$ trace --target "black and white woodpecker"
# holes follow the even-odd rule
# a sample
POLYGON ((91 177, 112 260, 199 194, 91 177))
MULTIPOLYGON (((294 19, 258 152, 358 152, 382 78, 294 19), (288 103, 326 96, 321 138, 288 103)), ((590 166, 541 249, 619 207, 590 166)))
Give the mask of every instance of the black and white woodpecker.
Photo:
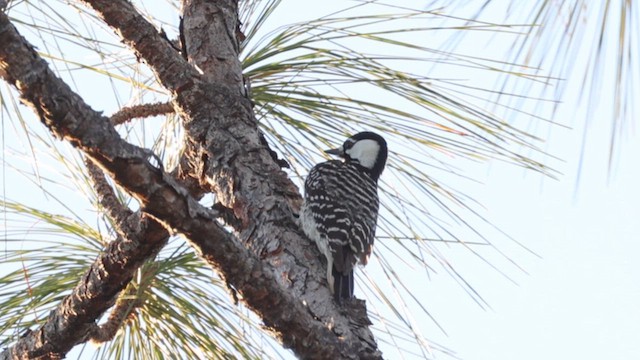
POLYGON ((327 258, 327 279, 329 287, 338 302, 353 297, 354 287, 353 268, 357 264, 367 265, 374 241, 379 205, 377 190, 377 182, 385 166, 387 158, 387 143, 380 135, 370 132, 361 132, 347 139, 341 148, 326 150, 326 153, 342 157, 344 161, 332 160, 320 163, 313 167, 305 182, 305 195, 301 213, 301 224, 306 235, 317 244, 320 251, 327 258))

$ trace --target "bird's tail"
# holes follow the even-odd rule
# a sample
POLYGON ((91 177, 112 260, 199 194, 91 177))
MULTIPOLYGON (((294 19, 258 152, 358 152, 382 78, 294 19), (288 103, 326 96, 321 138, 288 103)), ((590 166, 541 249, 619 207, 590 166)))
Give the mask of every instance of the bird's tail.
POLYGON ((352 299, 354 292, 354 274, 352 269, 346 273, 341 272, 337 270, 333 266, 332 273, 334 280, 334 296, 335 300, 339 303, 346 299, 352 299))

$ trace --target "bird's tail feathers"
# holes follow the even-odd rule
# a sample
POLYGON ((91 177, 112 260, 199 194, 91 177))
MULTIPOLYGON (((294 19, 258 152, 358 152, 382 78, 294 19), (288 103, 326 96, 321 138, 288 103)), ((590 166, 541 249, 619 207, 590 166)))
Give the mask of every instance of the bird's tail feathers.
POLYGON ((352 299, 354 292, 354 275, 353 270, 347 272, 346 274, 339 271, 338 272, 334 266, 332 272, 334 279, 334 287, 333 291, 335 300, 339 303, 346 299, 352 299))

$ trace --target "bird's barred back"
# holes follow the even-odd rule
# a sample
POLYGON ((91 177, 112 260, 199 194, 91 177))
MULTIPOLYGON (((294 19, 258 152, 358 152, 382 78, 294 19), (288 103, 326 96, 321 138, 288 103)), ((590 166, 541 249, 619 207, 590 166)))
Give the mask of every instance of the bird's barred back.
POLYGON ((365 264, 373 245, 379 202, 377 194, 377 184, 362 168, 355 164, 338 161, 329 161, 317 165, 311 171, 305 182, 306 205, 313 215, 318 232, 328 240, 331 246, 344 246, 349 245, 357 259, 365 264))

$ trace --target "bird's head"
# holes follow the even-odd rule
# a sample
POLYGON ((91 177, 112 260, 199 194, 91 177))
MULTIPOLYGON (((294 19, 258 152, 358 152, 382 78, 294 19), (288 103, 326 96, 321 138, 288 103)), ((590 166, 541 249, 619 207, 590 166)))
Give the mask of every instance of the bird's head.
POLYGON ((386 141, 378 134, 371 132, 361 132, 347 139, 341 148, 326 150, 326 153, 339 156, 344 158, 346 162, 351 162, 356 163, 368 170, 374 180, 377 180, 381 174, 385 166, 388 152, 386 141))

